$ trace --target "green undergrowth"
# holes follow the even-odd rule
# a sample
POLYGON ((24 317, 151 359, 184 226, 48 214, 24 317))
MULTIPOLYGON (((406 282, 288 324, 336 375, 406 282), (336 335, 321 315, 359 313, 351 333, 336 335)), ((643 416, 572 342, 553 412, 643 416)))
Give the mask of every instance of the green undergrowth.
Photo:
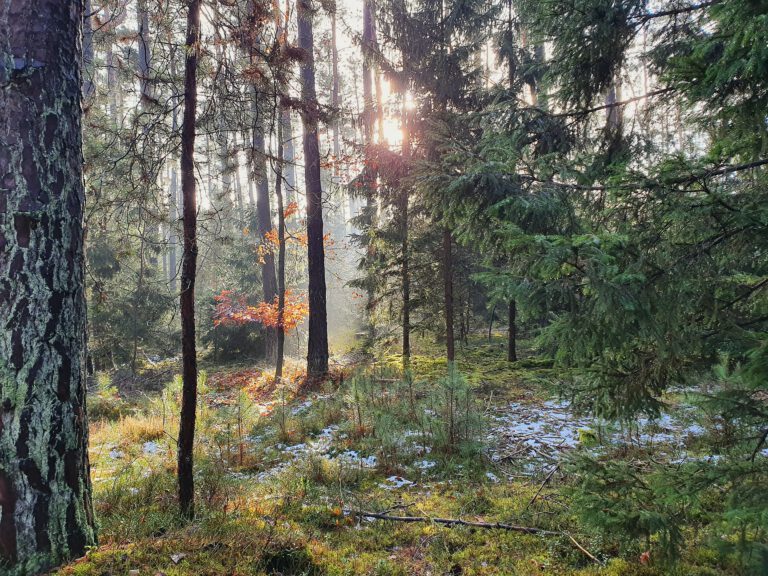
MULTIPOLYGON (((470 337, 467 343, 457 347, 455 367, 470 384, 482 394, 493 394, 497 397, 502 397, 515 399, 525 395, 535 394, 542 398, 548 397, 559 388, 558 383, 564 376, 563 370, 555 368, 551 359, 537 355, 533 341, 525 339, 518 343, 518 360, 512 363, 507 360, 506 340, 503 336, 493 335, 490 341, 487 337, 474 335, 470 337)), ((442 345, 420 338, 416 343, 410 360, 409 369, 412 376, 415 380, 434 381, 445 376, 448 370, 442 345)), ((381 358, 380 364, 383 368, 402 371, 403 362, 401 354, 385 353, 381 358)))
MULTIPOLYGON (((95 505, 100 529, 100 547, 58 572, 68 576, 126 575, 133 569, 141 576, 242 575, 409 575, 475 574, 482 575, 680 576, 733 575, 741 573, 705 548, 684 547, 683 560, 674 566, 661 564, 655 540, 627 539, 588 528, 573 508, 571 487, 576 484, 564 468, 548 477, 519 474, 488 457, 487 430, 491 408, 511 400, 534 403, 551 396, 560 376, 548 362, 526 354, 518 363, 506 363, 502 342, 478 342, 461 350, 456 370, 420 354, 414 355, 410 373, 403 375, 394 356, 341 382, 298 397, 295 390, 277 388, 271 397, 257 399, 241 391, 222 392, 209 389, 202 377, 196 448, 196 518, 190 522, 179 518, 176 502, 175 447, 180 382, 176 379, 158 394, 126 403, 118 412, 102 409, 91 428, 91 458, 95 505), (356 514, 365 511, 407 516, 525 525, 563 534, 541 536, 505 530, 369 519, 356 514)), ((107 378, 100 382, 108 397, 113 398, 107 378)))

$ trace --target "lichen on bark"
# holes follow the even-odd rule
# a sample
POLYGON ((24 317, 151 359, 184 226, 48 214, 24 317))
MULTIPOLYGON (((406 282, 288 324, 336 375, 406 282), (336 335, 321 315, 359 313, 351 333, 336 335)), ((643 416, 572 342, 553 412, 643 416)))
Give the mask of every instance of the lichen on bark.
POLYGON ((82 221, 84 201, 80 115, 80 30, 83 9, 80 1, 9 0, 0 13, 0 573, 14 575, 37 574, 69 558, 82 554, 96 542, 87 451, 87 421, 85 403, 85 321, 83 236, 82 221))

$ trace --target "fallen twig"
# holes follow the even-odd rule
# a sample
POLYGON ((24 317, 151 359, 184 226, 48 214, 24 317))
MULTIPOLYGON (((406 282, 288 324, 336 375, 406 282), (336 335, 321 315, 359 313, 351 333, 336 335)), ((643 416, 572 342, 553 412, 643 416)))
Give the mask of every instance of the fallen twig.
POLYGON ((448 526, 463 526, 487 529, 498 529, 535 535, 550 536, 565 536, 573 543, 576 548, 596 563, 601 564, 600 560, 590 553, 569 534, 561 531, 553 531, 535 527, 522 526, 503 523, 494 523, 445 518, 433 518, 418 516, 394 516, 382 513, 348 510, 342 512, 347 515, 391 521, 411 523, 419 523, 419 522, 440 524, 448 526))
POLYGON ((588 551, 574 538, 570 534, 564 533, 569 539, 576 547, 579 550, 589 558, 598 564, 602 564, 602 562, 588 551))
POLYGON ((500 523, 493 523, 444 518, 433 518, 417 516, 393 516, 386 514, 372 512, 345 510, 344 513, 350 515, 383 520, 405 522, 411 523, 420 522, 435 523, 450 526, 455 526, 459 525, 464 526, 491 529, 499 529, 517 532, 552 536, 557 535, 562 535, 563 533, 538 528, 500 523))
POLYGON ((555 472, 559 469, 559 465, 555 465, 552 469, 542 483, 535 494, 528 503, 524 509, 524 511, 528 509, 536 500, 541 493, 543 489, 553 476, 555 472))

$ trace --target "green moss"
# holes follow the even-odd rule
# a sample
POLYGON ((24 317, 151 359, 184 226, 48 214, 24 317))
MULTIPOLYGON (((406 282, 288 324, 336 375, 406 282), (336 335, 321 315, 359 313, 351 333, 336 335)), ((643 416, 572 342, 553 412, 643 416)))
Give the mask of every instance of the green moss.
MULTIPOLYGON (((311 454, 294 460, 273 446, 282 441, 276 413, 247 421, 253 440, 245 443, 248 465, 239 466, 226 442, 232 442, 237 410, 205 404, 202 408, 196 457, 198 517, 193 524, 184 523, 176 514, 174 469, 173 418, 169 418, 158 455, 143 455, 140 443, 121 442, 120 423, 102 423, 94 429, 93 468, 103 481, 97 482, 96 499, 105 546, 81 562, 66 567, 60 574, 126 574, 129 569, 140 569, 142 575, 160 572, 172 576, 285 573, 352 576, 378 574, 434 574, 606 576, 673 576, 657 567, 641 565, 635 548, 624 559, 597 566, 576 549, 567 538, 533 536, 497 530, 446 527, 433 524, 371 521, 344 514, 342 510, 391 510, 395 514, 510 522, 558 530, 566 527, 588 549, 603 558, 618 554, 612 544, 585 530, 571 514, 562 478, 553 478, 537 496, 541 480, 520 478, 498 483, 489 482, 484 474, 489 468, 481 453, 442 453, 437 450, 429 419, 421 415, 440 389, 435 380, 415 379, 412 386, 393 378, 393 369, 377 369, 375 375, 356 381, 357 396, 349 380, 338 390, 323 390, 323 398, 308 397, 312 404, 291 416, 291 444, 316 442, 319 432, 329 426, 339 427, 334 436, 332 455, 352 449, 362 456, 379 455, 379 468, 359 467, 311 454), (386 453, 401 469, 397 472, 415 484, 396 489, 385 489, 391 470, 383 462, 386 453), (415 455, 406 449, 409 441, 434 448, 431 453, 415 455), (410 466, 414 461, 427 458, 438 464, 424 472, 410 466), (254 473, 273 470, 276 465, 285 465, 281 472, 260 479, 254 473), (117 444, 126 457, 113 460, 108 453, 117 444), (172 554, 187 554, 177 565, 171 560, 172 554), (358 430, 358 408, 365 430, 358 430)), ((549 368, 523 369, 488 361, 503 348, 484 345, 481 351, 465 351, 480 375, 499 370, 490 388, 474 383, 468 387, 486 403, 503 396, 496 387, 510 377, 509 393, 524 402, 533 394, 545 394, 546 380, 555 373, 549 368)), ((678 576, 716 573, 732 576, 740 573, 717 568, 716 555, 688 554, 678 576)), ((155 419, 162 405, 158 401, 136 418, 155 419)), ((440 362, 423 362, 421 369, 438 369, 440 362)), ((286 406, 288 413, 306 398, 286 406)))

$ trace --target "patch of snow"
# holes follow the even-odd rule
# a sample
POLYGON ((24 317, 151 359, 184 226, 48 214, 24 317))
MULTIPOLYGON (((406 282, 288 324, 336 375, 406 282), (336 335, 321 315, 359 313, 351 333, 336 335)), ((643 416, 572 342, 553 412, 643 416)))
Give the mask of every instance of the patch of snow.
POLYGON ((367 468, 374 468, 377 464, 377 459, 374 455, 363 457, 355 450, 348 450, 335 457, 335 459, 343 463, 350 464, 367 468))
POLYGON ((314 402, 310 400, 306 400, 306 401, 296 406, 291 409, 291 414, 295 416, 307 410, 313 406, 314 402))
POLYGON ((398 476, 391 476, 385 480, 386 484, 384 483, 379 484, 379 486, 385 489, 390 490, 398 489, 414 485, 414 482, 408 480, 402 477, 398 476))
MULTIPOLYGON (((665 413, 654 419, 640 418, 627 430, 622 430, 599 419, 578 415, 567 401, 549 400, 539 405, 513 402, 496 410, 486 439, 491 447, 488 455, 492 461, 516 460, 525 466, 534 462, 533 470, 540 469, 559 460, 564 452, 580 447, 585 433, 602 430, 600 437, 603 445, 618 444, 664 445, 676 450, 684 450, 688 439, 704 435, 707 430, 701 425, 691 421, 696 412, 688 405, 675 406, 675 414, 665 413)), ((590 448, 597 452, 601 448, 590 448)))
POLYGON ((142 445, 142 450, 144 454, 153 455, 159 453, 160 447, 158 443, 153 441, 147 441, 142 445))

